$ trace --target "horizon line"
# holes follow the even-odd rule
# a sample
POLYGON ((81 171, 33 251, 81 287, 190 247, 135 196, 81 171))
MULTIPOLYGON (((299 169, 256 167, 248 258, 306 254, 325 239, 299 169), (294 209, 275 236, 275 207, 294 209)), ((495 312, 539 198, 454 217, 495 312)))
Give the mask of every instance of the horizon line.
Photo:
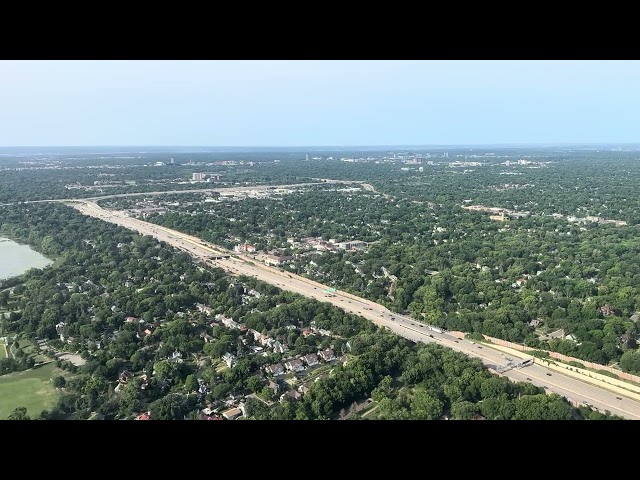
POLYGON ((636 142, 626 141, 622 142, 610 141, 582 142, 522 142, 468 143, 444 143, 440 144, 436 143, 428 144, 352 144, 302 145, 213 145, 181 144, 113 144, 41 145, 0 145, 0 148, 100 148, 107 147, 111 148, 118 147, 122 148, 141 147, 166 148, 343 148, 352 147, 356 148, 365 147, 369 148, 396 147, 457 147, 480 146, 548 146, 583 145, 640 145, 640 140, 636 142))

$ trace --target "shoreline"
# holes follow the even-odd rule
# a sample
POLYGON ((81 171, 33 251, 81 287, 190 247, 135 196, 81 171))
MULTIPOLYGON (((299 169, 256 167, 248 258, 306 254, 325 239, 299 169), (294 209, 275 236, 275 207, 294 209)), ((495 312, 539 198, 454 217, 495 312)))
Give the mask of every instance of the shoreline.
MULTIPOLYGON (((6 274, 0 272, 0 285, 9 280, 19 277, 32 268, 43 269, 55 263, 55 259, 50 258, 39 251, 34 246, 24 242, 20 239, 1 231, 0 232, 0 250, 4 244, 8 244, 12 246, 15 245, 28 248, 30 252, 37 254, 39 256, 38 261, 42 258, 47 261, 46 265, 38 266, 30 266, 27 268, 21 268, 21 271, 16 273, 10 272, 6 274)), ((29 263, 28 261, 23 263, 29 263)))

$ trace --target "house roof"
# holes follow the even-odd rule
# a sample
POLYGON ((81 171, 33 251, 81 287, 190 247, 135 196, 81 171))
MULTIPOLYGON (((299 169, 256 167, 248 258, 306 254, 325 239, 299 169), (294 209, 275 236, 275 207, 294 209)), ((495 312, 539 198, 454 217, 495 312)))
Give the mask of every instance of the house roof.
POLYGON ((290 390, 286 392, 286 395, 292 398, 297 399, 302 397, 302 394, 296 390, 290 390))
POLYGON ((311 354, 308 354, 303 357, 307 363, 313 362, 315 361, 317 362, 318 360, 317 355, 313 353, 309 353, 311 354))
POLYGON ((560 338, 565 336, 565 332, 564 329, 559 329, 549 334, 548 337, 553 338, 560 338))
POLYGON ((242 414, 242 410, 239 408, 235 407, 233 408, 232 408, 223 412, 222 413, 223 416, 228 417, 233 417, 238 416, 242 414))
POLYGON ((335 356, 333 350, 330 348, 328 348, 318 353, 324 358, 325 357, 330 357, 335 356))

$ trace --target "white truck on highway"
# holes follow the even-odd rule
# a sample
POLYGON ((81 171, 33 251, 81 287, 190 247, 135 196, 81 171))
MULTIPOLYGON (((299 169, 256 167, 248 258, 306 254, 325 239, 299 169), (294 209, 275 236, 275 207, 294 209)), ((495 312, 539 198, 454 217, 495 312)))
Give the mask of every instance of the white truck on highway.
POLYGON ((431 326, 430 329, 435 332, 438 333, 442 334, 443 332, 443 330, 437 327, 431 326))

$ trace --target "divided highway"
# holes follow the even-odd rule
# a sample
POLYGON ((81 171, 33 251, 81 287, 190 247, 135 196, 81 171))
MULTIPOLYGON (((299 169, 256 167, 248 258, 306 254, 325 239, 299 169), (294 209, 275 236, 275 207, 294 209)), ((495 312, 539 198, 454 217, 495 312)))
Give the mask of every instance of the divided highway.
MULTIPOLYGON (((208 264, 222 268, 230 274, 252 276, 283 289, 325 302, 329 302, 348 312, 357 314, 412 341, 428 343, 435 342, 479 359, 489 368, 493 369, 508 364, 505 354, 487 345, 483 345, 436 331, 408 317, 397 314, 374 302, 337 290, 331 294, 324 292, 328 287, 308 279, 254 262, 248 257, 244 257, 186 234, 130 217, 121 212, 104 210, 92 200, 75 200, 67 202, 83 213, 154 237, 199 258, 208 264), (209 257, 228 255, 230 257, 213 260, 209 257)), ((601 411, 607 410, 622 417, 630 419, 640 419, 640 402, 593 384, 568 376, 539 364, 506 371, 503 375, 515 381, 529 382, 565 397, 576 403, 588 404, 601 411)), ((515 362, 524 358, 512 355, 515 362)))

